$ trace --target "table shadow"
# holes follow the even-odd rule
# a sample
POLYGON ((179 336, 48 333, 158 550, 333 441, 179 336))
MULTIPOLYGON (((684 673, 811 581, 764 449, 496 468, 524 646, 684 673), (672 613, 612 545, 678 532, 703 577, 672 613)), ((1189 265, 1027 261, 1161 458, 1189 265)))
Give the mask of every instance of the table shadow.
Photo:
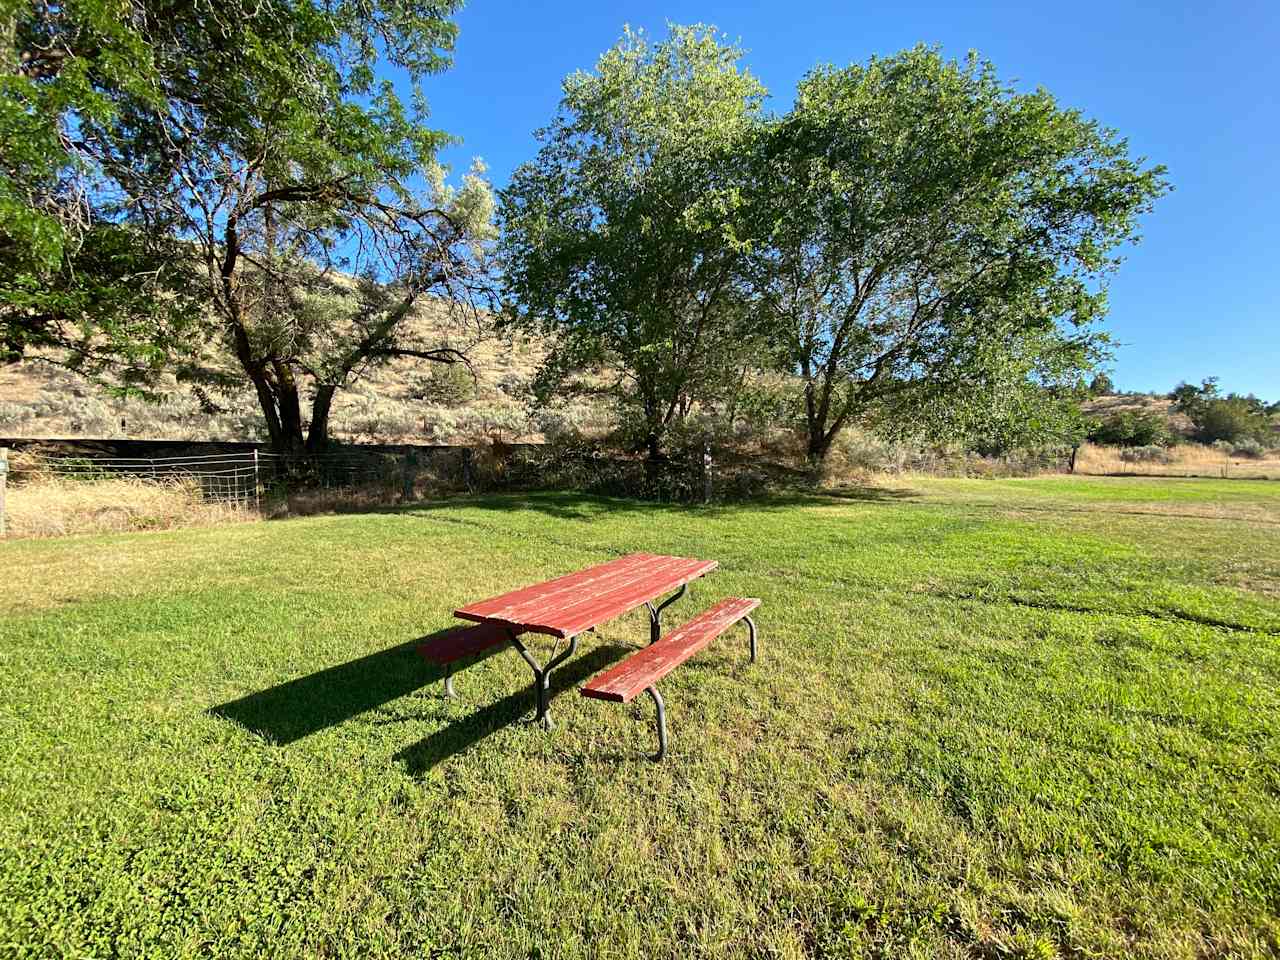
MULTIPOLYGON (((278 745, 286 745, 355 717, 443 679, 443 669, 425 662, 415 651, 418 645, 454 631, 457 627, 450 627, 396 646, 211 707, 206 713, 236 723, 278 745)), ((469 659, 468 666, 508 648, 503 644, 469 659)), ((465 667, 455 665, 455 673, 465 667)))
MULTIPOLYGON (((402 762, 408 775, 419 776, 438 764, 467 749, 486 737, 532 713, 535 707, 535 693, 531 683, 519 691, 490 704, 399 751, 393 759, 402 762)), ((635 647, 609 644, 597 646, 584 655, 571 659, 555 670, 551 676, 550 693, 551 698, 580 683, 625 655, 635 652, 635 647)), ((550 714, 555 719, 554 706, 550 714)), ((531 734, 542 732, 531 730, 531 734)))

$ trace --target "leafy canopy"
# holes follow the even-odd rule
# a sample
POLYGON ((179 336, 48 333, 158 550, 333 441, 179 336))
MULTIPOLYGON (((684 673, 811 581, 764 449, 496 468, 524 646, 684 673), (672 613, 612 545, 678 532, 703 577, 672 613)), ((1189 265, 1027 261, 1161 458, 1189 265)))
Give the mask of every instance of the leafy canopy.
POLYGON ((804 384, 810 455, 821 459, 837 432, 857 419, 952 437, 1061 418, 1046 407, 1066 396, 1106 347, 1093 325, 1105 312, 1105 277, 1119 262, 1118 251, 1135 237, 1138 218, 1165 189, 1162 169, 1131 158, 1124 140, 1073 110, 1062 109, 1044 89, 1022 95, 998 80, 994 67, 972 55, 963 63, 944 60, 935 49, 922 47, 840 69, 821 67, 802 80, 792 112, 770 128, 755 177, 758 216, 768 224, 769 240, 755 250, 755 273, 784 367, 798 372, 804 384))
POLYGON ((456 355, 401 342, 401 325, 417 298, 465 283, 488 239, 492 200, 478 170, 457 189, 447 188, 435 154, 450 137, 427 126, 421 80, 448 65, 456 32, 453 0, 366 0, 336 3, 274 0, 163 4, 150 0, 80 0, 76 3, 21 7, 10 15, 9 88, 0 135, 8 142, 39 133, 44 166, 28 162, 0 188, 0 196, 18 199, 0 211, 0 243, 23 250, 22 301, 9 290, 4 302, 11 327, 69 349, 73 361, 103 372, 125 368, 126 382, 145 383, 164 371, 215 383, 247 380, 254 386, 276 444, 291 448, 301 443, 300 380, 315 382, 313 422, 322 438, 331 393, 395 348, 452 360, 456 355), (117 242, 111 263, 80 271, 76 260, 103 231, 117 242), (135 301, 123 300, 129 291, 165 307, 188 307, 170 334, 135 301), (413 92, 406 102, 375 70, 389 63, 406 74, 413 92), (98 299, 68 294, 68 276, 108 288, 98 299), (149 274, 119 266, 158 261, 164 267, 149 274), (357 275, 356 285, 335 278, 336 270, 357 275), (145 364, 132 363, 143 343, 145 364), (110 314, 113 296, 126 306, 110 314))
POLYGON ((668 38, 655 44, 631 30, 599 60, 593 73, 577 72, 564 81, 561 107, 550 125, 537 133, 542 145, 535 159, 521 166, 499 199, 506 292, 516 309, 515 321, 553 337, 553 349, 538 384, 543 396, 570 387, 581 372, 606 365, 619 373, 609 390, 636 424, 639 441, 656 457, 667 427, 723 378, 732 350, 740 341, 746 317, 738 267, 743 244, 741 157, 760 127, 764 87, 738 64, 742 53, 707 27, 673 27, 668 38))

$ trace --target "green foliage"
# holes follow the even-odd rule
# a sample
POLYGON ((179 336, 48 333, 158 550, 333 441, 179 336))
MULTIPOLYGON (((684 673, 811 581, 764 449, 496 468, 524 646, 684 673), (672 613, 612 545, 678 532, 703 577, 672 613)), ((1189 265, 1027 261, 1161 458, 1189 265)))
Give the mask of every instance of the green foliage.
POLYGON ((411 396, 429 403, 449 407, 462 405, 475 398, 477 386, 475 377, 464 363, 439 363, 431 365, 425 375, 417 380, 411 389, 411 396))
POLYGON ((1138 218, 1166 188, 1162 170, 1130 158, 1126 141, 1073 110, 1061 108, 1044 89, 1025 95, 998 80, 993 65, 972 55, 964 64, 944 60, 936 50, 920 48, 841 69, 822 67, 802 80, 792 112, 771 127, 755 172, 755 215, 770 228, 768 242, 753 248, 757 282, 764 289, 782 364, 804 380, 810 456, 823 457, 833 437, 849 423, 879 419, 914 424, 921 433, 946 438, 1050 395, 1044 388, 1070 388, 1105 355, 1106 339, 1093 326, 1105 311, 1105 277, 1118 261, 1117 250, 1135 236, 1138 218))
POLYGON ((1110 416, 1090 430, 1088 438, 1093 443, 1128 447, 1169 446, 1175 441, 1166 417, 1154 411, 1125 411, 1110 416))
POLYGON ((1265 443, 1274 442, 1275 432, 1271 422, 1272 412, 1263 401, 1252 395, 1246 396, 1234 393, 1222 397, 1217 385, 1217 378, 1207 378, 1197 387, 1184 382, 1179 384, 1170 395, 1175 409, 1187 415, 1195 427, 1194 438, 1203 443, 1250 441, 1265 443))
POLYGON ((741 157, 759 127, 763 86, 737 64, 742 51, 723 43, 709 27, 673 27, 667 40, 654 44, 631 31, 599 60, 594 71, 567 77, 560 107, 550 126, 538 133, 542 145, 536 158, 520 167, 501 197, 505 289, 516 310, 511 321, 554 337, 552 352, 535 386, 542 398, 565 391, 582 373, 608 366, 618 378, 606 387, 636 425, 637 441, 657 458, 667 428, 732 374, 747 320, 736 280, 742 245, 741 157))
POLYGON ((31 348, 77 348, 70 358, 84 373, 98 373, 112 354, 119 360, 118 384, 129 390, 143 387, 153 379, 158 359, 195 320, 197 306, 187 252, 168 238, 118 226, 119 198, 103 194, 102 170, 85 148, 88 137, 118 116, 119 97, 152 104, 158 69, 137 19, 122 15, 122 5, 108 0, 87 0, 70 5, 6 3, 0 9, 0 182, 0 362, 15 361, 31 348))
POLYGON ((75 328, 79 343, 69 362, 88 373, 113 372, 129 388, 171 371, 184 381, 224 389, 245 384, 256 396, 275 446, 293 450, 306 440, 323 446, 333 394, 392 355, 456 360, 457 350, 406 341, 403 322, 419 297, 472 306, 491 229, 492 196, 479 168, 450 188, 435 156, 449 136, 428 127, 420 82, 448 65, 456 30, 450 19, 456 4, 393 0, 331 5, 318 0, 179 4, 90 2, 71 5, 29 5, 15 14, 11 57, 21 66, 10 84, 18 108, 0 116, 0 139, 22 138, 26 122, 59 148, 22 191, 19 227, 51 206, 69 223, 80 213, 83 238, 72 255, 35 227, 6 233, 45 272, 19 271, 7 300, 24 329, 11 337, 10 353, 28 343, 76 346, 73 335, 54 337, 61 324, 75 328), (85 264, 83 250, 96 232, 110 228, 136 248, 85 264), (374 73, 386 67, 402 70, 413 90, 407 102, 374 73), (45 312, 33 318, 14 288, 45 312), (302 414, 304 391, 313 393, 309 419, 302 414), (354 286, 333 276, 338 270, 359 278, 354 286), (146 310, 146 296, 163 309, 146 310))
POLYGON ((1267 448, 1259 440, 1246 438, 1231 444, 1231 452, 1234 456, 1255 459, 1263 458, 1267 452, 1267 448))
POLYGON ((1104 372, 1098 372, 1089 383, 1088 391, 1090 395, 1094 397, 1108 396, 1116 393, 1114 384, 1110 376, 1104 372))

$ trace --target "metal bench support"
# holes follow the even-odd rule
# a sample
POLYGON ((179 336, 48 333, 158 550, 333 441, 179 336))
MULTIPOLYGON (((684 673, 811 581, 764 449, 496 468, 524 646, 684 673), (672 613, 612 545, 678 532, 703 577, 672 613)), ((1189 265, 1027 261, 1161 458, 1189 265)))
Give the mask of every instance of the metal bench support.
POLYGON ((687 593, 688 583, 681 585, 678 591, 655 608, 652 602, 645 602, 650 618, 650 644, 656 643, 661 635, 661 615, 664 609, 681 598, 687 593))
POLYGON ((445 697, 449 699, 457 699, 457 694, 453 685, 452 667, 452 663, 446 663, 445 668, 444 685, 445 697))
POLYGON ((509 630, 509 640, 533 671, 537 701, 535 721, 549 731, 553 726, 548 710, 550 676, 553 671, 577 651, 577 636, 570 637, 567 649, 552 658, 544 666, 540 666, 514 632, 509 630))
POLYGON ((662 760, 666 754, 668 741, 666 723, 664 701, 655 686, 650 686, 645 689, 653 700, 656 708, 656 722, 659 746, 657 753, 650 758, 656 762, 662 760))
POLYGON ((755 663, 757 659, 757 629, 753 619, 749 616, 745 616, 741 619, 746 623, 749 633, 750 657, 750 662, 755 663))

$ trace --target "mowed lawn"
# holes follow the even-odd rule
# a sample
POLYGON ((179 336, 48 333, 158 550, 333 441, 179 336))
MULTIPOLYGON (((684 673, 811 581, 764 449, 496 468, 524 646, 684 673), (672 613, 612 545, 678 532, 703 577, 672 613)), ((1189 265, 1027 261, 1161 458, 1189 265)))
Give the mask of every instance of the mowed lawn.
POLYGON ((483 496, 389 512, 171 532, 0 544, 0 956, 800 957, 804 956, 1267 957, 1280 950, 1280 484, 1243 481, 1049 478, 995 481, 919 481, 760 505, 685 509, 565 495, 483 496), (557 677, 551 734, 531 725, 530 672, 506 649, 461 672, 452 702, 410 643, 450 624, 454 606, 637 550, 717 558, 722 566, 669 611, 672 623, 727 595, 760 596, 760 663, 747 665, 745 633, 736 629, 664 681, 673 749, 656 765, 649 699, 623 707, 578 697, 575 687, 647 638, 643 610, 590 636, 557 677))

